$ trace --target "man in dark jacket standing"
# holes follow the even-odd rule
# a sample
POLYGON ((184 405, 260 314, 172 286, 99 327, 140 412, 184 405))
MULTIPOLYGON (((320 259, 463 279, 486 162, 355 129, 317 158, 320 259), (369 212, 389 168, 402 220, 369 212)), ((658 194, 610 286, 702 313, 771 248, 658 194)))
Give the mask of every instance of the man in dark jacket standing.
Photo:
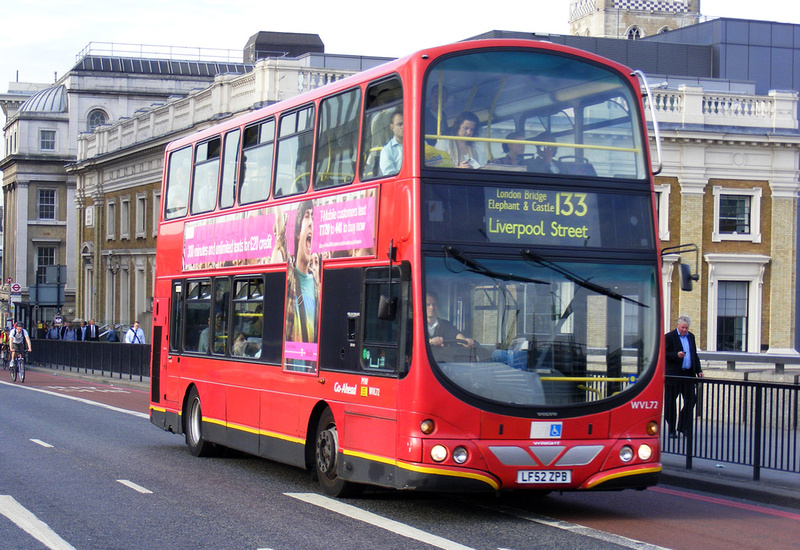
MULTIPOLYGON (((691 319, 687 316, 683 315, 678 318, 676 330, 668 332, 665 336, 665 347, 666 375, 671 376, 679 376, 689 378, 702 377, 703 375, 696 345, 695 336, 689 330, 691 319)), ((677 437, 676 428, 676 402, 678 395, 683 395, 683 406, 678 417, 677 431, 686 435, 692 424, 692 416, 695 403, 695 386, 693 381, 688 380, 672 381, 667 380, 665 391, 665 400, 664 409, 670 437, 677 437)))

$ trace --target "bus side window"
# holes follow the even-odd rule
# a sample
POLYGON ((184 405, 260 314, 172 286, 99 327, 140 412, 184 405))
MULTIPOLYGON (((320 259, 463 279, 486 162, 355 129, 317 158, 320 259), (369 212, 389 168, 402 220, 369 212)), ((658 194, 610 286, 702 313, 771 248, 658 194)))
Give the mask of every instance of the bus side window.
POLYGON ((360 355, 362 371, 398 372, 406 365, 410 355, 410 342, 407 342, 408 331, 400 329, 406 326, 408 318, 406 314, 408 286, 407 282, 408 264, 393 268, 390 281, 388 268, 373 268, 366 270, 364 285, 364 307, 361 316, 363 320, 363 347, 360 355), (392 297, 398 300, 397 314, 391 319, 381 319, 378 313, 382 297, 392 297))
POLYGON ((169 163, 169 169, 167 177, 166 196, 166 208, 164 214, 166 220, 178 218, 186 215, 188 207, 192 148, 187 146, 186 148, 171 153, 169 163))
POLYGON ((324 100, 320 107, 320 121, 318 131, 314 187, 318 189, 332 187, 350 183, 354 180, 357 157, 358 130, 361 95, 360 87, 324 100))
POLYGON ((360 177, 364 180, 395 174, 399 170, 394 170, 386 174, 381 174, 380 163, 381 150, 389 143, 393 136, 390 124, 392 120, 392 113, 398 108, 402 108, 403 91, 400 79, 396 76, 386 80, 380 81, 370 85, 367 89, 364 114, 363 137, 361 148, 361 158, 360 177))
POLYGON ((228 208, 234 205, 236 193, 236 188, 238 169, 238 164, 239 142, 240 130, 235 130, 225 135, 222 167, 221 186, 219 201, 220 208, 228 208))
POLYGON ((302 193, 308 189, 310 178, 313 140, 314 136, 314 106, 312 105, 288 114, 281 117, 279 124, 279 134, 277 148, 277 161, 274 196, 279 197, 302 193))
POLYGON ((281 363, 283 347, 284 318, 286 294, 286 271, 265 273, 263 292, 264 315, 263 320, 263 334, 261 360, 268 363, 277 365, 281 363))
POLYGON ((219 277, 214 280, 214 298, 213 321, 212 329, 213 331, 213 346, 211 349, 212 353, 221 355, 226 353, 226 344, 229 339, 228 335, 229 323, 229 311, 228 307, 230 298, 230 280, 226 277, 219 277))
POLYGON ((207 353, 207 347, 211 306, 211 283, 209 279, 199 281, 187 281, 186 305, 183 330, 183 350, 207 353), (205 332, 205 341, 201 336, 205 332))
POLYGON ((263 280, 259 277, 255 278, 237 279, 234 285, 234 294, 233 307, 234 315, 231 346, 230 352, 232 356, 256 358, 261 358, 262 354, 263 322, 264 315, 263 306, 263 280))
POLYGON ((191 213, 196 214, 208 212, 214 209, 217 192, 217 184, 219 175, 221 139, 218 137, 198 145, 195 150, 195 160, 192 190, 191 213))
POLYGON ((169 339, 169 348, 170 352, 180 352, 181 348, 180 344, 181 340, 181 330, 183 315, 183 281, 174 281, 173 285, 171 303, 171 313, 169 339))
POLYGON ((268 199, 272 172, 275 126, 274 119, 270 119, 245 128, 241 167, 242 171, 240 178, 241 184, 239 203, 244 204, 262 201, 268 199))

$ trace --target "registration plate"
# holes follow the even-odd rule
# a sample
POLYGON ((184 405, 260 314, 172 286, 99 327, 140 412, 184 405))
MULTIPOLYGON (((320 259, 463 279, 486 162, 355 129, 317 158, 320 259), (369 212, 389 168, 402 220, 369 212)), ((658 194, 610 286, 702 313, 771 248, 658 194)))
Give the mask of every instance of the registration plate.
POLYGON ((524 484, 550 484, 571 483, 571 470, 522 470, 517 472, 517 483, 524 484))

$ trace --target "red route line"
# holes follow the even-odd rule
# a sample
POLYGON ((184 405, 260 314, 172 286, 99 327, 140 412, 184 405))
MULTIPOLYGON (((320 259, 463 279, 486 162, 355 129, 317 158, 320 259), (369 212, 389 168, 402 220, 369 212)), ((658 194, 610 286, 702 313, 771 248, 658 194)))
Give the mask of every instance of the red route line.
POLYGON ((736 502, 729 500, 706 496, 658 487, 650 487, 648 490, 662 493, 696 500, 755 512, 800 521, 800 514, 765 508, 760 506, 736 502))

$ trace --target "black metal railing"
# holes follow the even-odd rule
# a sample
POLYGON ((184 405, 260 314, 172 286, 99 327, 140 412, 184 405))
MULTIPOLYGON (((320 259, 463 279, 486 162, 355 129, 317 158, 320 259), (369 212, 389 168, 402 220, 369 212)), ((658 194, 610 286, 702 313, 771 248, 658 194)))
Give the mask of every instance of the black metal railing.
POLYGON ((100 375, 141 381, 149 375, 151 345, 114 343, 98 341, 88 341, 90 342, 37 339, 32 341, 32 351, 29 356, 29 361, 52 368, 100 375))
POLYGON ((683 406, 684 394, 697 402, 683 433, 670 437, 665 423, 662 442, 662 452, 684 455, 686 459, 686 468, 691 469, 694 458, 752 466, 754 480, 760 480, 761 468, 800 473, 800 432, 798 428, 800 411, 800 385, 666 376, 666 395, 678 395, 678 411, 683 406))

